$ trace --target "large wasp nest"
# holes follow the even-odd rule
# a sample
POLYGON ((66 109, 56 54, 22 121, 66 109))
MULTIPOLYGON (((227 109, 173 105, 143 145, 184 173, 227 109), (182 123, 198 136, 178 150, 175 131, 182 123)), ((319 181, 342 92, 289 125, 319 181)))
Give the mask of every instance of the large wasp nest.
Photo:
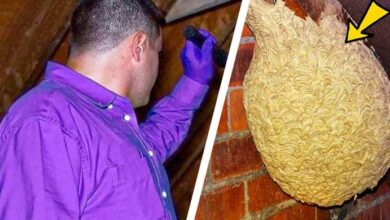
POLYGON ((252 0, 247 21, 256 38, 255 54, 244 81, 244 103, 252 136, 270 174, 286 193, 303 202, 327 206, 339 205, 368 188, 374 188, 387 171, 390 165, 390 111, 389 107, 390 83, 382 67, 372 52, 361 42, 345 44, 346 26, 334 16, 324 17, 318 24, 309 18, 305 20, 298 17, 279 0, 275 6, 260 0, 252 0))

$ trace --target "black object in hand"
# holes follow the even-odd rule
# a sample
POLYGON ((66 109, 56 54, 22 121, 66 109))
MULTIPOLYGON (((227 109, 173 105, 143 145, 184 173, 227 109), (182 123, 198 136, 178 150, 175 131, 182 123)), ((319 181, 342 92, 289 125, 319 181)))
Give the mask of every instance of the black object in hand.
MULTIPOLYGON (((198 48, 202 48, 204 41, 205 43, 206 38, 202 35, 199 32, 195 27, 191 26, 187 26, 184 31, 183 34, 187 40, 188 40, 195 44, 198 48)), ((227 52, 222 49, 218 47, 215 47, 213 52, 214 62, 219 66, 223 68, 225 67, 228 55, 227 52)))

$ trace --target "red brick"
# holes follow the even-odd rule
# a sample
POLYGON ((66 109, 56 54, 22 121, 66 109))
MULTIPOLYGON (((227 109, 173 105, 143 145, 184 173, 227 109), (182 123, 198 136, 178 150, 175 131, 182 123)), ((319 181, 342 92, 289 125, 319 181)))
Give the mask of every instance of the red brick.
POLYGON ((371 208, 367 209, 362 212, 357 216, 356 220, 379 220, 381 216, 381 207, 382 206, 378 205, 371 208))
POLYGON ((380 185, 379 185, 372 191, 367 191, 366 194, 360 199, 367 203, 372 201, 376 199, 378 197, 382 195, 386 194, 390 192, 390 188, 388 184, 384 181, 381 181, 380 185))
POLYGON ((199 202, 195 218, 197 220, 206 220, 205 211, 205 198, 202 196, 199 202))
POLYGON ((247 125, 246 114, 243 103, 243 92, 240 88, 239 90, 234 90, 230 92, 230 123, 232 131, 239 131, 246 130, 248 126, 247 125))
POLYGON ((386 200, 382 203, 382 220, 390 220, 390 199, 388 199, 386 200))
POLYGON ((299 213, 300 219, 304 220, 315 219, 316 215, 316 210, 315 206, 306 205, 302 204, 298 204, 299 213))
POLYGON ((245 75, 248 69, 253 56, 255 43, 241 43, 237 52, 236 59, 231 78, 230 85, 231 86, 235 86, 242 85, 245 75))
POLYGON ((316 207, 316 220, 329 220, 331 219, 330 212, 330 208, 320 208, 316 207))
POLYGON ((257 212, 269 206, 274 205, 283 201, 290 199, 290 197, 284 193, 281 189, 272 179, 269 175, 264 175, 256 178, 248 182, 249 204, 249 211, 253 212, 257 212))
POLYGON ((224 106, 222 112, 220 121, 217 134, 222 134, 228 131, 228 122, 227 117, 228 119, 227 114, 228 114, 227 111, 227 104, 225 101, 224 106))
MULTIPOLYGON (((231 186, 227 186, 214 192, 209 193, 202 196, 203 203, 200 207, 201 210, 198 209, 198 213, 203 214, 204 219, 211 220, 217 220, 221 219, 228 220, 235 220, 239 219, 244 216, 245 212, 244 191, 244 187, 242 183, 231 186)), ((202 218, 198 219, 201 220, 202 218)))
POLYGON ((253 36, 253 34, 251 30, 247 24, 245 24, 243 30, 242 37, 246 37, 253 36))
POLYGON ((230 177, 239 176, 248 173, 252 171, 258 170, 263 168, 262 162, 259 154, 253 142, 252 138, 248 134, 248 136, 241 138, 233 138, 226 142, 219 143, 214 146, 212 155, 210 167, 212 176, 215 181, 220 181, 230 177))
POLYGON ((304 205, 302 204, 298 204, 294 206, 283 210, 277 214, 268 219, 270 220, 314 220, 315 218, 315 206, 304 205))

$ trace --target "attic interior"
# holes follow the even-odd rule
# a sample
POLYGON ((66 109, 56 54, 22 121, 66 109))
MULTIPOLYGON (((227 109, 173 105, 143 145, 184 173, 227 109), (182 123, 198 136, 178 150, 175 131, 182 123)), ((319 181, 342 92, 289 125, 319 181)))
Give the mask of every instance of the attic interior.
MULTIPOLYGON (((75 0, 64 1, 60 0, 2 0, 0 4, 0 66, 3 71, 0 75, 1 92, 0 109, 0 118, 3 117, 11 103, 35 85, 40 82, 45 65, 48 60, 54 60, 61 63, 66 63, 69 50, 69 29, 71 14, 79 1, 75 0)), ((165 16, 166 24, 163 25, 163 52, 160 58, 159 76, 152 93, 149 105, 137 110, 138 116, 141 120, 149 108, 172 89, 176 82, 182 74, 182 69, 179 55, 184 44, 183 29, 188 25, 209 30, 217 39, 219 46, 228 51, 240 6, 240 1, 224 0, 200 0, 196 1, 174 0, 153 0, 165 16)), ((218 91, 223 69, 219 68, 208 95, 194 121, 188 137, 177 154, 167 162, 166 166, 170 179, 176 211, 179 219, 184 219, 187 213, 200 162, 201 157, 218 91)))

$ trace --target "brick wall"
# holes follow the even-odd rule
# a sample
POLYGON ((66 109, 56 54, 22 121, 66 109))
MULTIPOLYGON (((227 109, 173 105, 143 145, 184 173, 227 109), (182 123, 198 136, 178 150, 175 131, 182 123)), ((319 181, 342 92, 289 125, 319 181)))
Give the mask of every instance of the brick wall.
POLYGON ((347 219, 357 219, 362 220, 366 219, 379 220, 390 220, 390 177, 389 172, 380 182, 376 188, 372 191, 368 190, 366 192, 359 196, 359 198, 354 201, 350 201, 346 203, 341 207, 334 208, 332 211, 334 215, 343 216, 347 219))
POLYGON ((254 39, 246 26, 241 41, 227 96, 223 110, 217 136, 197 213, 196 220, 231 219, 300 219, 304 220, 311 219, 342 219, 342 215, 349 219, 390 219, 390 192, 388 184, 384 181, 375 191, 364 196, 341 207, 330 208, 326 209, 299 203, 284 193, 268 174, 255 147, 247 126, 243 101, 242 85, 245 73, 252 58, 254 45, 254 39))

